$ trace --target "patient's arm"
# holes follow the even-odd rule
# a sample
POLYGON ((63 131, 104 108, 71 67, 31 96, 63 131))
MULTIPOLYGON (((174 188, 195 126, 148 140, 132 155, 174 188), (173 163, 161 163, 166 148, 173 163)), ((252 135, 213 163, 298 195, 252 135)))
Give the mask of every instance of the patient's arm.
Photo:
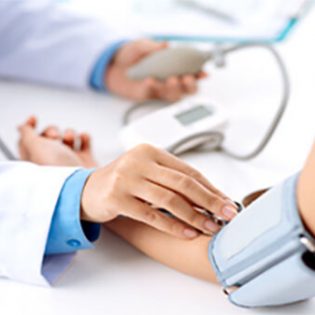
POLYGON ((297 195, 299 208, 301 216, 304 222, 310 233, 315 237, 315 143, 309 155, 305 165, 302 171, 298 182, 297 195))
POLYGON ((192 241, 178 239, 158 231, 144 224, 125 218, 120 218, 106 224, 106 227, 119 236, 150 257, 170 267, 179 271, 198 278, 209 281, 216 282, 215 275, 208 259, 208 244, 210 240, 210 237, 202 235, 192 241))
MULTIPOLYGON (((215 276, 211 265, 208 259, 208 245, 210 238, 206 236, 201 236, 194 240, 190 241, 176 239, 155 230, 141 223, 138 223, 128 219, 120 218, 106 225, 108 228, 138 249, 154 259, 175 269, 184 273, 206 280, 215 282, 215 276)), ((311 233, 315 236, 315 145, 314 145, 299 178, 297 190, 297 200, 301 216, 305 224, 311 233)), ((248 204, 260 197, 266 190, 253 194, 244 201, 248 204)))

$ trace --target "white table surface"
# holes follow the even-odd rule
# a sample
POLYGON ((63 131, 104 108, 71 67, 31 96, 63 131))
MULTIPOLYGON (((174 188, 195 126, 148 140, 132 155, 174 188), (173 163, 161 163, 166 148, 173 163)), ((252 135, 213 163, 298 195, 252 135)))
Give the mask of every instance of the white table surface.
MULTIPOLYGON (((247 310, 236 308, 228 303, 218 287, 180 274, 149 259, 109 233, 104 231, 102 238, 98 241, 95 250, 78 254, 69 270, 62 277, 55 288, 34 287, 5 280, 0 280, 0 314, 58 314, 62 315, 75 314, 136 314, 241 314, 246 313, 269 314, 315 314, 315 300, 287 307, 258 310, 247 310)), ((312 13, 294 33, 291 39, 279 47, 289 67, 293 88, 290 106, 276 134, 264 152, 255 160, 248 162, 239 162, 223 156, 219 153, 207 154, 189 154, 182 158, 202 171, 215 184, 232 196, 237 199, 253 189, 270 185, 294 172, 300 168, 314 139, 314 104, 315 48, 313 31, 315 27, 315 12, 312 13)), ((104 164, 118 156, 122 151, 118 138, 118 132, 121 126, 121 117, 130 104, 120 99, 89 92, 59 90, 27 84, 1 81, 0 85, 1 113, 0 133, 6 140, 14 151, 17 138, 16 126, 29 115, 34 113, 39 117, 41 126, 52 123, 65 127, 69 126, 90 132, 94 139, 95 152, 100 163, 104 164)), ((226 145, 244 152, 257 142, 274 110, 279 92, 279 80, 270 60, 257 50, 231 57, 227 70, 213 71, 212 77, 201 85, 201 93, 220 103, 231 111, 231 125, 228 132, 226 145)))

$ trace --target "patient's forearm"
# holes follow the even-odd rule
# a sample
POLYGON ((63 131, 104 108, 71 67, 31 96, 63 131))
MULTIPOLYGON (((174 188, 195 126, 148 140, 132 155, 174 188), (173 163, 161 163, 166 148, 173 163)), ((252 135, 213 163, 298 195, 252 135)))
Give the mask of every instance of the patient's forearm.
POLYGON ((314 145, 299 178, 297 194, 298 202, 299 207, 301 215, 305 225, 314 236, 315 238, 315 145, 314 145))
POLYGON ((193 240, 181 240, 158 231, 144 224, 125 218, 120 218, 106 224, 106 227, 144 253, 154 259, 170 267, 179 271, 204 280, 215 282, 215 276, 211 265, 208 259, 208 245, 210 238, 203 235, 193 240))

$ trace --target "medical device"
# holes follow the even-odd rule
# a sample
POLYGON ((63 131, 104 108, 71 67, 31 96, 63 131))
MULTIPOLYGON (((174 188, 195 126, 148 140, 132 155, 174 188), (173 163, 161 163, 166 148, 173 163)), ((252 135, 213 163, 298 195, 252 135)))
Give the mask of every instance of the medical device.
POLYGON ((296 185, 298 176, 295 175, 268 191, 245 209, 232 221, 223 228, 212 240, 209 246, 209 257, 218 279, 231 302, 241 307, 258 307, 282 305, 304 300, 315 296, 315 240, 304 226, 298 210, 296 196, 296 185))
MULTIPOLYGON (((131 123, 122 129, 121 136, 124 147, 128 149, 137 144, 148 143, 155 145, 175 154, 179 154, 192 149, 196 149, 208 145, 209 150, 219 150, 234 158, 244 160, 256 157, 267 145, 275 131, 288 105, 290 92, 289 77, 284 63, 278 52, 271 45, 253 44, 246 44, 227 47, 217 47, 209 52, 186 46, 173 47, 163 50, 145 58, 141 62, 130 68, 128 75, 131 79, 141 80, 147 77, 153 77, 160 80, 164 80, 171 75, 179 75, 192 74, 200 72, 207 61, 212 60, 217 67, 224 67, 226 56, 234 52, 251 48, 262 48, 267 50, 271 53, 278 65, 282 81, 282 97, 274 118, 259 145, 251 152, 245 155, 238 155, 223 146, 224 134, 224 128, 228 120, 228 115, 216 105, 205 99, 189 99, 164 108, 131 123)), ((146 105, 138 105, 126 112, 124 122, 129 123, 132 112, 146 105)))
POLYGON ((173 75, 195 74, 201 71, 206 62, 214 58, 213 52, 199 50, 190 46, 180 46, 178 47, 173 47, 162 50, 149 56, 130 68, 128 72, 129 78, 135 80, 142 80, 148 77, 153 77, 160 80, 164 80, 173 75))
MULTIPOLYGON (((137 120, 124 128, 121 133, 121 138, 125 148, 129 149, 141 143, 148 143, 159 147, 174 153, 179 154, 209 142, 209 134, 211 142, 213 138, 211 136, 215 134, 221 135, 223 133, 229 117, 225 111, 214 103, 210 103, 208 99, 198 98, 187 99, 161 110, 156 111, 144 117, 137 120)), ((221 141, 221 137, 215 137, 214 141, 212 144, 213 148, 217 148, 221 141)))
MULTIPOLYGON (((206 61, 210 59, 219 67, 225 66, 225 57, 233 52, 248 48, 260 47, 268 50, 274 57, 278 64, 282 80, 283 89, 281 101, 278 110, 265 135, 255 150, 245 155, 236 154, 223 146, 224 136, 224 129, 227 125, 228 115, 217 105, 205 99, 190 99, 160 110, 137 121, 131 123, 121 131, 121 136, 124 146, 128 149, 137 144, 147 142, 170 151, 171 153, 178 154, 207 145, 207 150, 220 150, 227 155, 237 159, 246 160, 256 157, 266 146, 274 133, 284 113, 289 101, 290 87, 288 75, 284 64, 279 54, 271 45, 249 44, 245 45, 238 45, 225 48, 220 47, 208 52, 198 50, 191 47, 179 47, 166 49, 146 58, 129 70, 128 75, 135 80, 150 76, 163 80, 171 74, 176 75, 199 72, 206 61)), ((3 141, 0 141, 0 149, 8 159, 15 160, 15 158, 3 141)), ((132 112, 143 105, 132 108, 126 114, 123 121, 128 122, 132 112)))

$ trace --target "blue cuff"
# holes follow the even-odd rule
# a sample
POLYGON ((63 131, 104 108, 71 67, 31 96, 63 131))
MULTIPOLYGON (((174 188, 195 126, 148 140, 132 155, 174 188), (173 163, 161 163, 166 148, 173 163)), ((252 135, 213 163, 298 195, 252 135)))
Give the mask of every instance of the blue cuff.
POLYGON ((123 40, 116 42, 110 46, 102 53, 92 71, 91 77, 90 80, 90 86, 96 90, 102 91, 106 91, 106 88, 104 80, 104 76, 106 72, 107 68, 113 57, 116 54, 117 50, 121 48, 127 41, 126 40, 123 40))
POLYGON ((80 222, 81 195, 86 182, 93 170, 78 170, 67 179, 63 187, 56 206, 51 225, 46 246, 45 255, 69 253, 84 249, 88 249, 93 248, 92 242, 99 238, 100 232, 100 224, 85 222, 80 222))

